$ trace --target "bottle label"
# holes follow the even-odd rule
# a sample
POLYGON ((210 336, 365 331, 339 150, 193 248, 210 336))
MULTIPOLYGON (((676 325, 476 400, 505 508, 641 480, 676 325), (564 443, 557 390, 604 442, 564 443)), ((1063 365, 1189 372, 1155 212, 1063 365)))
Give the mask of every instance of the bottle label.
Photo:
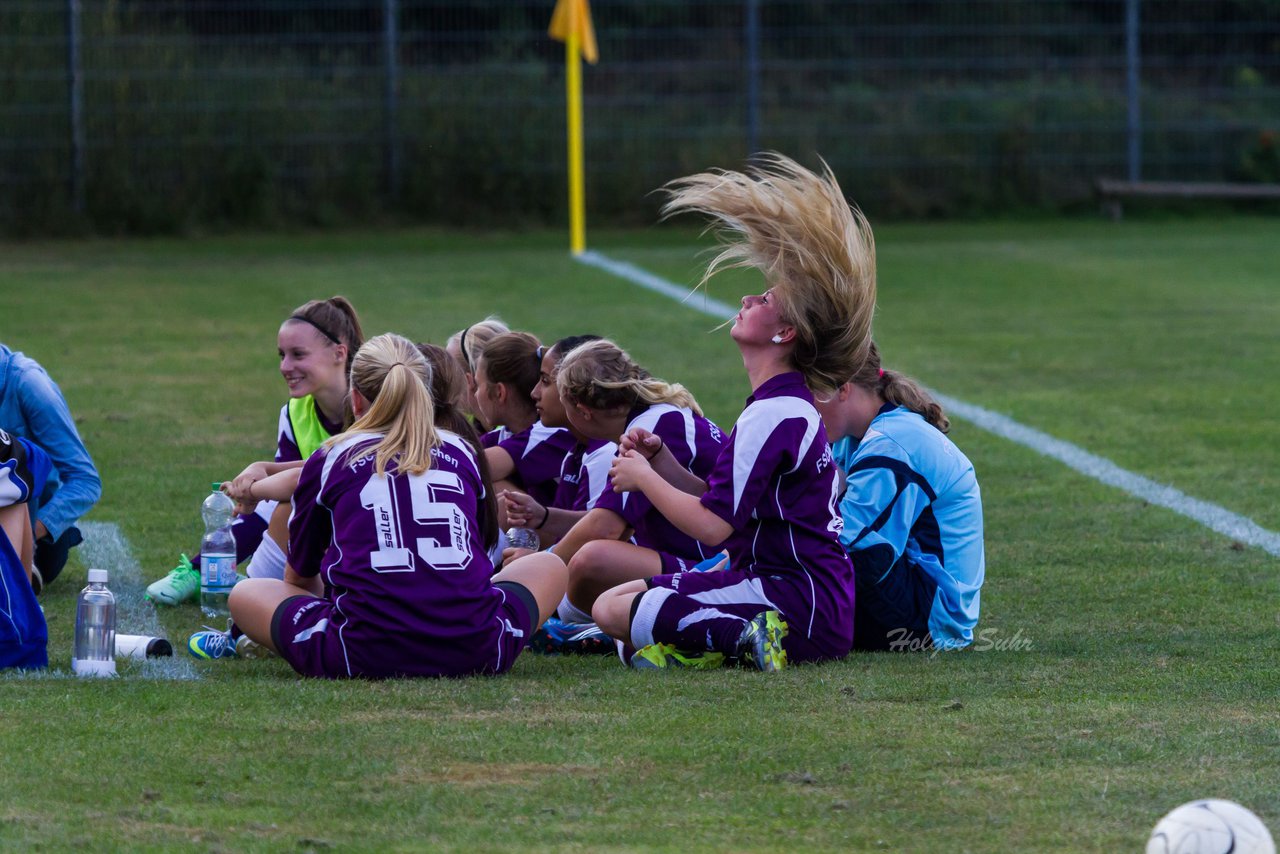
POLYGON ((236 582, 235 555, 201 555, 202 586, 206 590, 220 591, 230 589, 236 582))

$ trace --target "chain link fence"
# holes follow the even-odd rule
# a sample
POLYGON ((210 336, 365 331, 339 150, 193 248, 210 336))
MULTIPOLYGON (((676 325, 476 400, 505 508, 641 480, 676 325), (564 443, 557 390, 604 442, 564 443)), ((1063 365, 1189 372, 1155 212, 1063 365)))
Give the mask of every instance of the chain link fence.
MULTIPOLYGON (((672 177, 711 166, 740 166, 753 150, 778 149, 810 164, 825 157, 851 195, 877 216, 939 216, 1082 206, 1098 177, 1280 182, 1280 4, 1271 0, 810 0, 592 0, 601 60, 585 70, 587 194, 592 223, 650 222, 657 204, 650 191, 672 177)), ((553 0, 6 0, 0 4, 0 228, 11 233, 176 231, 199 226, 350 222, 397 216, 457 226, 562 222, 565 206, 564 48, 546 36, 553 0)))

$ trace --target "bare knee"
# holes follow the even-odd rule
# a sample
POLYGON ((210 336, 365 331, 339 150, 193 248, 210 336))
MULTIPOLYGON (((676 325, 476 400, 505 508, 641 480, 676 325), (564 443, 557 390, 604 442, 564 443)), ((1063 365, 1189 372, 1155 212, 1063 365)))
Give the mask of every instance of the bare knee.
POLYGON ((626 641, 630 641, 630 617, 632 605, 636 597, 643 595, 648 586, 642 581, 632 581, 613 588, 601 594, 595 601, 592 607, 592 619, 610 636, 626 641))

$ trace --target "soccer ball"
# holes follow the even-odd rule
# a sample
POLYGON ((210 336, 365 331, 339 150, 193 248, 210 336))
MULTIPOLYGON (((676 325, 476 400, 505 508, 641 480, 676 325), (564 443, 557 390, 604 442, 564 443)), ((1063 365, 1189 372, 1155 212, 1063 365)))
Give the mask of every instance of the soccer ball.
POLYGON ((1176 808, 1163 817, 1153 830, 1146 847, 1147 854, 1275 854, 1275 847, 1271 835, 1259 818, 1246 808, 1234 802, 1220 799, 1207 799, 1189 802, 1176 808))

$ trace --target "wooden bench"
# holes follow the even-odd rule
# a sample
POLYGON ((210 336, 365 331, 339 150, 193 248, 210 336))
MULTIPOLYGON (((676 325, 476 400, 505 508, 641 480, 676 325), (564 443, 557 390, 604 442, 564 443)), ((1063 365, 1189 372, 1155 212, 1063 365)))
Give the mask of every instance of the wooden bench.
POLYGON ((1157 181, 1130 181, 1107 179, 1099 179, 1095 185, 1104 211, 1112 220, 1120 220, 1123 215, 1122 200, 1126 198, 1175 199, 1205 199, 1228 200, 1253 199, 1280 199, 1280 184, 1163 182, 1157 181))

